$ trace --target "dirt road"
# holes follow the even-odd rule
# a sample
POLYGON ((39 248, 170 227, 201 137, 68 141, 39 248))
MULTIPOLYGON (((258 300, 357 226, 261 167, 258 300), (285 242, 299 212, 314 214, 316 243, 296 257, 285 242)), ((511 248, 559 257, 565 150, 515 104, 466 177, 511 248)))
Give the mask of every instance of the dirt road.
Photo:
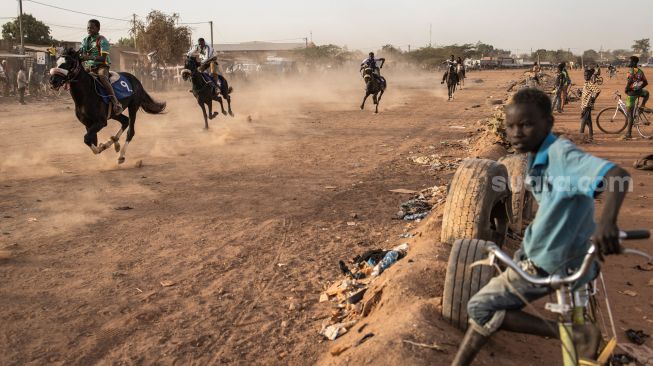
MULTIPOLYGON (((437 75, 388 75, 389 87, 378 115, 357 109, 363 90, 356 72, 317 79, 234 86, 234 119, 220 116, 203 132, 201 113, 189 92, 153 93, 168 102, 169 112, 163 116, 138 115, 135 137, 123 166, 118 166, 112 150, 95 157, 82 142, 83 126, 75 120, 71 102, 31 104, 27 107, 6 103, 0 104, 0 249, 10 250, 12 258, 0 261, 0 364, 31 364, 313 364, 328 348, 316 333, 328 311, 316 302, 325 284, 339 276, 337 261, 385 244, 404 230, 408 223, 391 219, 405 197, 388 191, 395 188, 417 189, 447 182, 454 170, 435 171, 408 161, 408 156, 435 154, 463 158, 466 150, 440 142, 463 139, 476 129, 473 122, 492 113, 485 101, 490 96, 501 97, 508 81, 516 77, 513 72, 486 72, 470 75, 467 86, 452 103, 446 101, 446 91, 437 81, 437 75)), ((614 293, 621 325, 636 326, 652 334, 653 324, 641 318, 651 313, 650 288, 644 287, 651 273, 637 273, 621 258, 606 266, 615 291, 626 289, 628 281, 639 294, 635 299, 614 293)), ((647 227, 651 210, 639 195, 653 196, 645 174, 638 174, 636 192, 627 199, 623 220, 633 227, 647 227)), ((589 149, 630 165, 632 158, 652 146, 649 142, 635 141, 626 149, 611 137, 589 149)), ((561 126, 570 128, 577 123, 577 112, 560 117, 561 126)), ((102 142, 119 127, 117 122, 103 131, 102 142)), ((543 360, 556 360, 555 355, 543 355, 543 360)))

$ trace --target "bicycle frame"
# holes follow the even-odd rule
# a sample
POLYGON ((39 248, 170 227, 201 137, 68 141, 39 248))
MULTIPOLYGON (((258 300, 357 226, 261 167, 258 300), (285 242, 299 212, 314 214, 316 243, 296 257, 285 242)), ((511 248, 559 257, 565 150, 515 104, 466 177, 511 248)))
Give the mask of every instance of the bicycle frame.
MULTIPOLYGON (((546 303, 545 309, 559 315, 558 325, 564 366, 600 366, 607 363, 617 344, 616 330, 603 277, 601 272, 593 284, 586 284, 574 290, 576 282, 588 273, 594 262, 597 249, 594 243, 590 246, 579 269, 572 274, 565 277, 554 275, 547 277, 535 277, 526 272, 495 244, 491 244, 486 247, 488 258, 474 263, 472 266, 481 265, 489 265, 493 266, 501 262, 514 271, 526 281, 536 285, 552 287, 555 291, 556 303, 546 303), (591 299, 596 299, 598 279, 600 280, 605 298, 608 316, 612 333, 607 340, 603 339, 606 343, 600 351, 596 360, 581 359, 576 352, 576 346, 573 339, 573 325, 585 325, 588 314, 592 311, 589 307, 591 299)), ((642 239, 651 236, 648 232, 644 235, 640 232, 620 232, 620 239, 642 239)), ((621 254, 633 254, 645 257, 649 261, 653 260, 651 256, 641 251, 624 248, 621 254)))

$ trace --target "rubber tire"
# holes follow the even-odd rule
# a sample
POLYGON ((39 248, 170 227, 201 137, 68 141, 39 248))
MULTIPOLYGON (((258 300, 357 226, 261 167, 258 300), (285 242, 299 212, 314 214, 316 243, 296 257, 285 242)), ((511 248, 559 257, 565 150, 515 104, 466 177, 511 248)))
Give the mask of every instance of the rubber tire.
POLYGON ((653 125, 649 124, 650 125, 645 125, 642 123, 650 123, 649 119, 648 118, 645 113, 641 112, 639 115, 639 120, 637 124, 635 126, 637 130, 640 135, 641 136, 646 139, 651 139, 653 136, 653 125))
POLYGON ((469 266, 476 261, 486 258, 487 254, 484 248, 489 243, 483 240, 473 239, 462 239, 454 242, 448 263, 445 279, 442 301, 442 316, 449 323, 455 327, 464 331, 468 326, 468 321, 467 304, 470 298, 489 282, 495 272, 493 267, 485 266, 479 266, 472 268, 469 266))
POLYGON ((524 221, 530 221, 533 217, 534 199, 532 195, 526 188, 524 184, 527 172, 527 158, 525 154, 512 154, 503 157, 497 161, 506 167, 510 181, 511 199, 512 210, 510 220, 509 228, 515 233, 522 234, 525 228, 524 221))
POLYGON ((511 209, 510 192, 508 186, 508 173, 505 166, 492 160, 484 159, 465 159, 458 168, 449 187, 449 191, 445 203, 441 234, 441 242, 452 243, 459 238, 473 238, 493 241, 501 247, 505 242, 511 209), (493 181, 494 177, 500 177, 503 183, 493 188, 493 181), (492 226, 495 218, 499 225, 492 226))
MULTIPOLYGON (((627 126, 627 117, 624 112, 620 110, 616 118, 618 121, 621 115, 624 119, 624 123, 619 130, 610 130, 604 129, 601 125, 601 117, 605 111, 609 111, 610 113, 604 116, 604 122, 606 119, 610 119, 611 114, 614 112, 615 108, 610 106, 609 108, 605 108, 600 111, 597 115, 596 120, 596 124, 599 129, 603 132, 607 134, 617 134, 622 132, 627 126)), ((617 125, 620 123, 616 123, 617 125)))

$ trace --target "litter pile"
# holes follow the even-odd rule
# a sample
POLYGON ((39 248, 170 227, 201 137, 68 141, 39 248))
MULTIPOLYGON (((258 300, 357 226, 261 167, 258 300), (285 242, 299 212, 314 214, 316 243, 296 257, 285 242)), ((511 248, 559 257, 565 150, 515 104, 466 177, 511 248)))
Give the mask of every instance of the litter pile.
POLYGON ((397 213, 396 218, 408 221, 413 220, 417 220, 419 221, 427 216, 433 208, 444 203, 447 193, 447 187, 443 185, 444 186, 435 186, 421 191, 412 198, 402 204, 399 212, 397 213))
POLYGON ((319 333, 329 340, 334 340, 345 333, 355 325, 359 319, 368 315, 381 296, 380 290, 365 301, 362 301, 365 294, 371 283, 388 268, 406 255, 409 249, 409 245, 405 243, 388 250, 380 249, 371 250, 355 257, 350 261, 351 268, 343 261, 338 262, 345 279, 337 281, 322 293, 319 302, 333 302, 333 307, 330 318, 325 320, 319 333))
POLYGON ((530 87, 536 87, 542 90, 550 92, 555 89, 555 76, 545 73, 541 73, 539 79, 540 81, 539 86, 533 77, 533 73, 529 71, 530 72, 525 72, 520 80, 514 80, 508 83, 507 91, 509 92, 516 91, 523 88, 530 87))
POLYGON ((433 155, 421 156, 412 156, 408 158, 411 162, 421 165, 430 165, 431 169, 439 171, 446 170, 456 170, 462 160, 463 159, 457 158, 451 159, 447 159, 443 156, 438 154, 431 154, 433 155))

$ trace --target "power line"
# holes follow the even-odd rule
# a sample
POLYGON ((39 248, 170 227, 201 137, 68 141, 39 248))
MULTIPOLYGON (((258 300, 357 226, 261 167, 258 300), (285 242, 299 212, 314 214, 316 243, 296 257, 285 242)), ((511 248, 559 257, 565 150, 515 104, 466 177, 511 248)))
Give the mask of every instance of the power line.
MULTIPOLYGON (((43 23, 45 24, 52 27, 75 29, 85 30, 88 28, 84 27, 74 26, 61 25, 49 23, 43 23)), ((102 28, 103 31, 124 31, 129 30, 129 28, 102 28)))
POLYGON ((115 20, 129 22, 131 22, 131 20, 116 18, 109 17, 93 14, 78 11, 57 6, 39 2, 38 1, 30 0, 23 0, 23 1, 37 4, 48 7, 79 14, 101 18, 115 20))

